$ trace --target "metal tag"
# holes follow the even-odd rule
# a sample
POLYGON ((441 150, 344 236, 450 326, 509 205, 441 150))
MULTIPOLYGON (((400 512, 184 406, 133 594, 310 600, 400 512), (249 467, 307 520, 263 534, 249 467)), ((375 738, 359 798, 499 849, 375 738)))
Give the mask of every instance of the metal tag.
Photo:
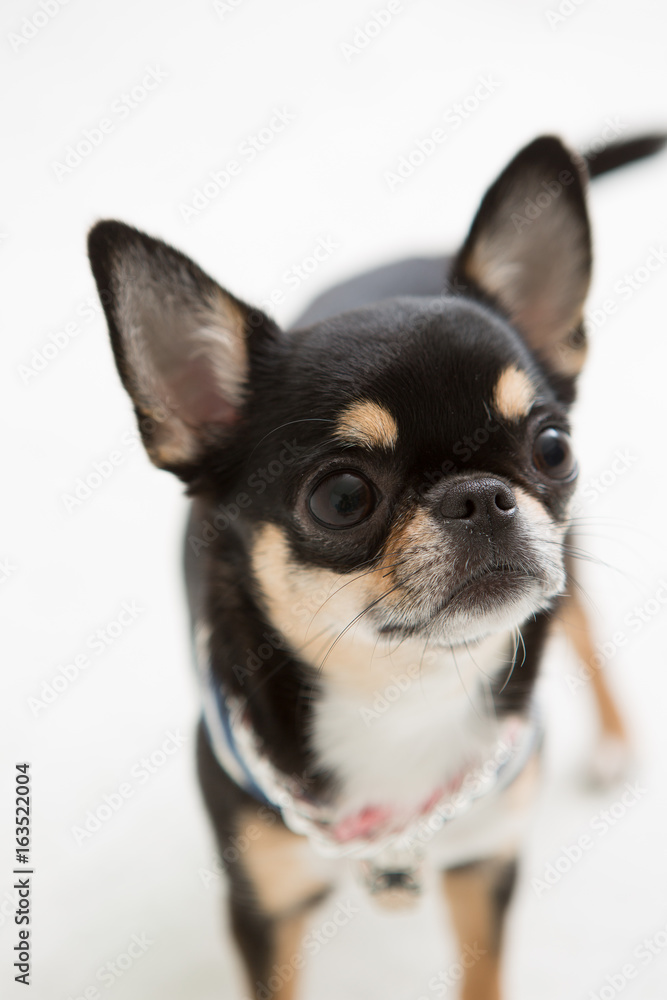
POLYGON ((405 909, 415 906, 421 896, 423 873, 423 859, 420 851, 414 846, 401 846, 399 842, 384 849, 371 858, 360 861, 359 865, 363 881, 370 895, 377 904, 387 909, 405 909))

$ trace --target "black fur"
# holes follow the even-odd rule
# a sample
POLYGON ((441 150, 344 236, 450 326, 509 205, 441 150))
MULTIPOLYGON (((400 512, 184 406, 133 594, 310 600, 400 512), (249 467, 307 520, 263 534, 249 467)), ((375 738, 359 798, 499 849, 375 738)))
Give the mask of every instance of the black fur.
MULTIPOLYGON (((330 569, 344 578, 353 571, 380 565, 389 533, 416 511, 443 512, 453 489, 475 478, 491 479, 501 491, 520 488, 562 526, 575 477, 557 479, 541 473, 533 458, 534 441, 544 427, 568 431, 568 410, 575 392, 575 372, 559 359, 578 355, 585 335, 578 319, 589 277, 591 250, 585 200, 585 166, 555 139, 544 136, 521 151, 486 194, 463 248, 455 258, 414 259, 382 267, 343 283, 316 299, 289 333, 283 333, 271 319, 220 289, 208 275, 177 251, 118 222, 98 223, 89 236, 90 261, 103 303, 120 376, 133 400, 144 442, 155 463, 181 477, 194 500, 186 538, 185 567, 193 619, 204 617, 211 625, 210 655, 214 678, 246 701, 252 725, 263 749, 280 770, 298 780, 311 797, 325 800, 336 792, 336 776, 319 769, 310 742, 313 704, 319 693, 318 669, 300 659, 270 617, 250 564, 257 528, 271 523, 283 532, 296 567, 330 569), (567 241, 560 255, 574 269, 562 286, 574 301, 564 303, 562 356, 534 323, 518 291, 487 274, 479 243, 496 244, 512 263, 523 247, 520 231, 508 223, 524 196, 565 173, 570 177, 553 202, 560 223, 551 230, 567 241), (202 361, 200 378, 184 393, 179 375, 198 364, 201 352, 172 340, 148 377, 136 360, 137 349, 149 356, 170 316, 193 316, 214 298, 241 322, 242 331, 228 337, 229 369, 243 371, 228 398, 215 400, 216 382, 202 361), (326 472, 354 468, 374 484, 375 509, 364 521, 343 531, 329 530, 307 514, 310 493, 326 472), (400 428, 395 448, 342 447, 334 432, 343 409, 362 400, 385 407, 400 428), (527 419, 503 420, 492 413, 491 404, 499 376, 512 365, 529 377, 538 399, 527 419), (134 267, 140 277, 129 301, 124 291, 134 267), (153 325, 138 348, 135 333, 144 324, 153 325)), ((528 573, 521 531, 493 529, 444 517, 443 538, 462 574, 520 567, 528 573)), ((232 927, 253 979, 262 980, 271 964, 274 923, 259 907, 241 862, 230 864, 232 927)), ((493 696, 498 715, 527 711, 552 613, 547 607, 522 626, 523 643, 510 675, 495 680, 493 696)), ((222 855, 236 830, 238 811, 254 803, 219 767, 203 730, 197 744, 200 781, 222 855)), ((657 150, 663 138, 653 137, 621 144, 590 159, 594 176, 657 150)), ((379 632, 429 634, 415 611, 412 622, 388 620, 379 608, 367 611, 379 632)), ((494 880, 496 922, 499 929, 515 876, 510 864, 494 880)), ((559 295, 558 274, 536 286, 536 294, 559 295)), ((488 599, 501 602, 502 584, 488 599)), ((545 271, 551 258, 551 245, 545 249, 545 271)))

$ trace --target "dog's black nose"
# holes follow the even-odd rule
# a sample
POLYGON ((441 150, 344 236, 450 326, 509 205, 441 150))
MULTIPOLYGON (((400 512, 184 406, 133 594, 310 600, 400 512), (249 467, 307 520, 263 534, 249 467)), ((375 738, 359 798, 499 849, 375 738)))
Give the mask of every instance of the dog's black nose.
POLYGON ((511 489, 500 480, 492 478, 467 479, 448 488, 440 505, 441 514, 447 519, 465 522, 470 526, 487 531, 491 528, 497 530, 504 528, 510 524, 516 512, 516 501, 511 489))

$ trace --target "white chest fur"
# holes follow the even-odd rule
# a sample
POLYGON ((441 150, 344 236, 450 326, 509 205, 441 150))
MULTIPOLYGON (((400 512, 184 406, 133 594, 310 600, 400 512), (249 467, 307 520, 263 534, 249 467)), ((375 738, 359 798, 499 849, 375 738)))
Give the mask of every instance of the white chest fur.
POLYGON ((411 812, 467 767, 481 763, 499 735, 489 703, 489 682, 499 671, 508 670, 513 646, 509 634, 486 638, 467 649, 432 648, 424 655, 423 642, 403 642, 393 654, 376 649, 368 670, 381 659, 377 689, 371 691, 366 677, 355 685, 347 673, 337 676, 332 672, 322 678, 322 695, 315 707, 312 738, 319 762, 337 777, 340 789, 338 805, 344 814, 377 804, 411 812))

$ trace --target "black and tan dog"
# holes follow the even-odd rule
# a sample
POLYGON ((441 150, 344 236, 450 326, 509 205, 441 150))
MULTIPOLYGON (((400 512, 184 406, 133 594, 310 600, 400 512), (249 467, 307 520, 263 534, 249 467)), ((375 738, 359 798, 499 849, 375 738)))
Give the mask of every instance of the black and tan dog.
MULTIPOLYGON (((229 875, 231 922, 253 997, 290 998, 306 956, 301 946, 307 913, 332 889, 343 858, 355 860, 371 894, 390 903, 418 895, 423 862, 439 870, 461 946, 470 958, 462 993, 469 1000, 499 997, 499 951, 504 913, 512 891, 517 850, 537 772, 540 731, 531 696, 550 622, 566 618, 581 655, 591 655, 585 620, 568 582, 568 510, 578 472, 569 437, 568 412, 586 351, 582 317, 591 271, 591 240, 586 205, 587 165, 555 138, 543 137, 523 149, 487 192, 461 251, 454 259, 411 260, 363 275, 320 297, 289 333, 227 292, 178 251, 121 223, 100 222, 89 235, 90 260, 103 301, 120 376, 134 403, 145 447, 154 463, 182 478, 193 500, 186 563, 204 705, 199 741, 200 781, 229 875)), ((594 175, 655 151, 662 141, 652 137, 609 147, 589 163, 594 175)), ((623 726, 596 670, 604 732, 620 738, 623 726)))

